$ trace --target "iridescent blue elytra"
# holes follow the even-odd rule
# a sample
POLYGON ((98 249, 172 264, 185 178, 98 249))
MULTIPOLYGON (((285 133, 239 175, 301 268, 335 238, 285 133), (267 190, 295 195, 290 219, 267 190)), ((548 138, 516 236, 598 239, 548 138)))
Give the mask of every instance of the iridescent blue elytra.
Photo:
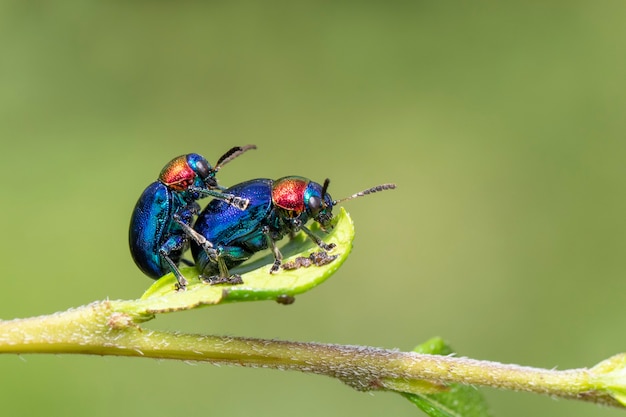
POLYGON ((181 257, 188 245, 189 239, 198 239, 197 234, 188 232, 195 216, 201 209, 195 200, 208 196, 223 200, 226 204, 240 211, 244 210, 248 201, 224 192, 215 179, 215 175, 222 166, 249 149, 255 149, 254 144, 242 147, 234 147, 221 157, 213 169, 205 158, 195 153, 179 156, 168 163, 162 170, 158 180, 148 186, 138 200, 132 214, 129 230, 129 244, 132 257, 138 267, 151 278, 156 279, 170 272, 174 273, 177 279, 179 289, 185 289, 187 281, 178 268, 181 257))
POLYGON ((326 244, 305 226, 308 221, 312 219, 320 225, 321 229, 327 231, 331 228, 332 208, 341 201, 384 190, 396 188, 394 184, 385 184, 374 187, 341 200, 333 200, 327 192, 328 180, 321 185, 303 177, 289 176, 277 180, 265 179, 254 179, 230 187, 225 192, 250 201, 246 211, 237 210, 222 201, 216 200, 211 201, 198 217, 193 229, 206 238, 212 244, 217 256, 213 256, 202 249, 195 241, 191 241, 191 250, 202 279, 212 283, 231 282, 240 282, 240 276, 230 275, 228 269, 237 265, 248 259, 256 252, 270 248, 275 259, 269 273, 277 272, 282 262, 282 256, 275 243, 288 234, 292 234, 301 230, 321 248, 326 251, 331 250, 335 244, 326 244))

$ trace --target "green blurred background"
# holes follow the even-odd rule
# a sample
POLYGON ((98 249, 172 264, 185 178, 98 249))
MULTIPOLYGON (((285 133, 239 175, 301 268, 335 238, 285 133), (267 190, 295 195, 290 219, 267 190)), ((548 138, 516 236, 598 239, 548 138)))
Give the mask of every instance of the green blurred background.
MULTIPOLYGON (((103 298, 137 298, 152 282, 134 266, 127 249, 127 226, 136 198, 174 155, 197 151, 213 161, 231 146, 253 143, 260 147, 230 164, 219 175, 223 185, 251 178, 299 174, 318 180, 332 178, 331 193, 337 198, 382 182, 397 182, 398 190, 345 204, 358 227, 353 253, 342 269, 328 282, 287 307, 270 302, 230 305, 160 317, 146 327, 206 333, 376 346, 406 350, 434 335, 444 336, 462 356, 559 369, 588 366, 626 348, 623 329, 626 258, 626 105, 625 2, 488 2, 166 2, 5 2, 0 3, 0 168, 3 284, 0 294, 0 317, 8 319, 49 313, 103 298)), ((124 358, 26 355, 0 357, 0 402, 6 415, 96 416, 245 415, 271 416, 420 415, 410 403, 392 393, 360 394, 329 378, 292 373, 124 358)), ((484 390, 495 416, 622 416, 616 410, 533 395, 484 390)))

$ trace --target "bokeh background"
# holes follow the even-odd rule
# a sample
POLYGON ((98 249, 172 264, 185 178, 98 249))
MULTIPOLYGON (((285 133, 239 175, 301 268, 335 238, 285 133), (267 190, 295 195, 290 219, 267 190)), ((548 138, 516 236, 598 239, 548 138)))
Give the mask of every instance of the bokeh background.
MULTIPOLYGON (((147 327, 205 333, 376 346, 407 350, 436 334, 446 338, 462 356, 559 369, 588 366, 626 349, 623 330, 626 260, 626 55, 624 51, 626 6, 624 2, 425 2, 35 2, 3 1, 0 5, 0 155, 2 283, 0 317, 5 319, 50 313, 104 298, 137 298, 152 282, 134 266, 127 249, 127 226, 136 199, 172 156, 198 151, 213 162, 231 146, 253 143, 260 147, 223 168, 219 179, 226 185, 252 178, 299 174, 320 181, 329 176, 333 196, 341 197, 382 182, 397 182, 398 190, 346 203, 358 228, 354 252, 336 276, 287 307, 270 302, 229 305, 160 317, 147 327)), ((332 379, 295 373, 109 357, 8 355, 0 357, 0 403, 6 415, 94 416, 247 415, 267 416, 420 415, 416 408, 395 394, 360 394, 332 379)), ((484 390, 495 416, 618 416, 622 411, 527 394, 484 390)))

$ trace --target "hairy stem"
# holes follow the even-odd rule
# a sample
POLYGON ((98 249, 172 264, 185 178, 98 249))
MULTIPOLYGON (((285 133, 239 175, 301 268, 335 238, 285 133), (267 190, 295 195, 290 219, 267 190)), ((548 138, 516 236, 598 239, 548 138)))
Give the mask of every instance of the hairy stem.
POLYGON ((589 369, 577 369, 560 371, 541 369, 454 357, 422 354, 357 346, 351 346, 173 333, 151 330, 140 327, 138 323, 149 318, 139 313, 133 301, 103 301, 60 313, 26 319, 0 321, 0 353, 64 353, 144 357, 193 361, 295 370, 334 377, 358 390, 391 390, 403 392, 418 392, 424 381, 437 385, 457 383, 539 393, 566 398, 572 398, 615 406, 621 406, 599 382, 589 369))

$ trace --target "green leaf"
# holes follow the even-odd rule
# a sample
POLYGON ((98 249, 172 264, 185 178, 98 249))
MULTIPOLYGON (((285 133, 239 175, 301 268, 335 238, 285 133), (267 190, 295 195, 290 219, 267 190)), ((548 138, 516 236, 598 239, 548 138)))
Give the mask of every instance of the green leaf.
MULTIPOLYGON (((415 404, 428 415, 432 417, 486 417, 490 416, 487 405, 483 397, 476 388, 458 384, 450 384, 445 392, 438 392, 430 393, 427 391, 421 394, 403 393, 402 395, 415 404)), ((453 353, 452 349, 440 338, 434 338, 416 347, 413 351, 417 353, 443 355, 449 355, 453 353)))
MULTIPOLYGON (((354 236, 354 227, 349 215, 342 207, 334 219, 334 227, 327 235, 314 224, 311 229, 327 243, 335 243, 336 247, 328 255, 337 255, 336 259, 326 265, 305 267, 293 270, 282 270, 272 275, 269 271, 274 259, 270 252, 261 258, 232 269, 231 272, 241 274, 244 284, 234 285, 210 285, 198 280, 198 271, 194 268, 181 268, 182 272, 190 281, 186 291, 175 291, 176 279, 172 274, 165 275, 150 287, 133 307, 134 313, 146 315, 192 309, 197 307, 239 301, 276 300, 286 304, 296 295, 309 290, 325 281, 342 265, 350 253, 354 236)), ((303 233, 300 233, 281 248, 285 263, 299 257, 304 257, 322 250, 303 233)))
POLYGON ((597 389, 606 392, 626 407, 626 353, 621 353, 614 356, 601 362, 589 370, 590 379, 597 389))

